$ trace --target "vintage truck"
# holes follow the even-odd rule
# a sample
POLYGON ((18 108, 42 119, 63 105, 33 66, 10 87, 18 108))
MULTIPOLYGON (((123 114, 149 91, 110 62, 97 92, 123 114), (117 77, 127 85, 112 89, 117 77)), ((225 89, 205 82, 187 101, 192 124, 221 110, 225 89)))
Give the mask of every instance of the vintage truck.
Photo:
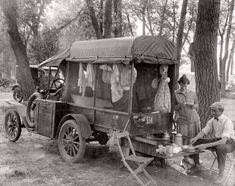
POLYGON ((17 141, 21 133, 21 128, 25 127, 30 131, 34 132, 53 139, 57 139, 60 153, 64 160, 70 162, 77 162, 83 158, 87 142, 97 140, 103 145, 107 143, 112 132, 120 132, 124 130, 129 132, 136 152, 138 152, 152 156, 155 156, 155 151, 164 132, 172 130, 173 106, 175 83, 175 67, 177 63, 174 45, 169 40, 154 36, 138 36, 140 37, 117 38, 83 41, 76 41, 72 45, 62 56, 53 60, 48 60, 39 65, 39 67, 57 68, 64 75, 58 76, 58 72, 49 83, 50 87, 54 87, 60 91, 60 98, 54 98, 52 94, 43 99, 39 92, 34 94, 30 98, 26 108, 22 105, 8 111, 5 116, 5 126, 7 137, 12 141, 17 141))

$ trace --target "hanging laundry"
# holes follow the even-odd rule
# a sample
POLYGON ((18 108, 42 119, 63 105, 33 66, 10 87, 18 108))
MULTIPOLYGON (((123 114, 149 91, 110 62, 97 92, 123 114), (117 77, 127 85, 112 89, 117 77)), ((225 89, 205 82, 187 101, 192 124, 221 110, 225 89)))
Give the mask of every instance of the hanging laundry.
POLYGON ((102 73, 102 79, 104 83, 111 84, 111 76, 113 72, 113 69, 109 66, 106 64, 105 65, 101 65, 99 68, 103 70, 102 73))
POLYGON ((88 64, 87 67, 86 76, 87 82, 87 86, 92 88, 93 92, 94 91, 95 79, 94 69, 92 64, 88 64))
POLYGON ((122 98, 123 94, 123 89, 120 84, 120 72, 118 67, 115 63, 113 66, 113 72, 111 76, 111 88, 112 102, 116 102, 122 98))
MULTIPOLYGON (((121 87, 125 90, 129 90, 130 89, 131 75, 131 66, 127 65, 119 64, 118 66, 120 70, 120 83, 121 87)), ((133 84, 136 80, 137 76, 137 71, 134 67, 133 69, 132 78, 132 79, 133 84)))
POLYGON ((155 96, 154 103, 153 108, 154 106, 154 111, 160 111, 164 113, 167 113, 171 111, 171 97, 170 90, 168 84, 170 82, 170 78, 168 76, 167 78, 168 66, 164 65, 163 64, 160 68, 161 79, 157 92, 155 96))
POLYGON ((84 96, 85 94, 87 83, 86 76, 84 71, 83 68, 83 63, 79 63, 79 73, 78 84, 77 84, 79 88, 79 93, 83 94, 81 95, 84 96))
POLYGON ((159 81, 158 83, 159 79, 157 77, 153 79, 151 84, 152 88, 157 89, 158 87, 159 81))

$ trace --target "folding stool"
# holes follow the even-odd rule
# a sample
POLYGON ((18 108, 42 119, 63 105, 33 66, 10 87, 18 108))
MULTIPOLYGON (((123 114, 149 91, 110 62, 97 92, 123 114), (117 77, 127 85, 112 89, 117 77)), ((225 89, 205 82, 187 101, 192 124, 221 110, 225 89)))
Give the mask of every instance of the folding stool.
POLYGON ((136 154, 132 143, 128 132, 126 131, 119 133, 116 134, 117 140, 118 149, 119 149, 121 155, 122 161, 123 162, 125 166, 138 182, 140 185, 145 186, 152 184, 157 185, 153 179, 145 169, 145 167, 155 158, 153 158, 138 156, 136 154), (122 148, 120 143, 122 138, 126 138, 130 149, 131 154, 127 154, 123 152, 122 148), (133 162, 138 165, 138 168, 134 169, 130 166, 130 162, 133 162), (140 175, 142 172, 148 182, 144 183, 144 180, 140 178, 140 175))
MULTIPOLYGON (((233 175, 232 172, 233 174, 233 169, 235 165, 235 151, 232 151, 234 152, 228 153, 227 152, 226 158, 229 162, 230 163, 229 166, 228 171, 225 176, 225 179, 222 184, 224 186, 227 184, 229 177, 233 175), (230 157, 230 153, 232 155, 232 157, 230 157)), ((209 174, 210 173, 211 175, 212 170, 214 170, 213 168, 215 163, 217 159, 216 153, 213 151, 211 151, 214 157, 212 164, 210 168, 209 174)))

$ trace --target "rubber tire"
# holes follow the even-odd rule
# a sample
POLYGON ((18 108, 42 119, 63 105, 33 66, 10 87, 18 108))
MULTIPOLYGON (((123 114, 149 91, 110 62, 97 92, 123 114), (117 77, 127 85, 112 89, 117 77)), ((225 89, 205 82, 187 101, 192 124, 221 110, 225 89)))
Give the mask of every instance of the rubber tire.
POLYGON ((6 135, 9 140, 9 141, 14 142, 18 140, 21 134, 21 122, 20 118, 18 114, 15 110, 9 110, 5 115, 4 121, 5 131, 6 135), (11 135, 10 132, 13 132, 11 135), (9 120, 10 118, 11 120, 11 121, 9 120), (14 135, 14 136, 12 135, 13 133, 14 135))
POLYGON ((86 142, 84 137, 83 139, 81 132, 79 128, 79 125, 75 122, 77 121, 70 119, 72 120, 68 120, 63 123, 60 129, 58 137, 58 147, 61 155, 63 159, 67 162, 74 163, 78 162, 82 160, 84 156, 86 146, 86 142), (68 132, 69 134, 69 129, 74 129, 76 132, 78 136, 79 142, 79 146, 77 150, 73 147, 73 153, 69 152, 68 151, 72 149, 71 148, 69 150, 67 149, 66 151, 66 147, 70 146, 71 147, 71 143, 72 145, 77 145, 76 144, 70 141, 69 143, 70 143, 69 145, 65 145, 63 141, 65 138, 65 133, 68 132), (74 155, 71 154, 75 153, 74 154, 74 155))
POLYGON ((32 94, 29 98, 28 103, 26 109, 26 120, 28 124, 28 125, 30 128, 34 128, 36 124, 36 122, 34 121, 32 121, 32 119, 30 115, 31 108, 33 103, 36 99, 42 99, 42 95, 40 93, 36 92, 32 94))
POLYGON ((21 87, 17 87, 13 89, 13 99, 19 103, 21 103, 23 99, 23 94, 20 88, 21 87), (20 96, 17 96, 18 95, 20 96))

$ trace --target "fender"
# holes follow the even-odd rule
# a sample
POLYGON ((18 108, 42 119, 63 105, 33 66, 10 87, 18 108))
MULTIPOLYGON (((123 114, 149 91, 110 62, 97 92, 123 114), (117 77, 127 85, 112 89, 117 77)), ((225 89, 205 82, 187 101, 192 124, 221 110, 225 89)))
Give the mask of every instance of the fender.
POLYGON ((56 138, 58 138, 59 131, 62 125, 66 120, 70 119, 74 119, 78 125, 79 129, 80 128, 82 136, 83 137, 86 139, 88 139, 92 134, 91 128, 90 124, 85 116, 81 114, 68 114, 64 116, 61 120, 57 129, 56 138))

